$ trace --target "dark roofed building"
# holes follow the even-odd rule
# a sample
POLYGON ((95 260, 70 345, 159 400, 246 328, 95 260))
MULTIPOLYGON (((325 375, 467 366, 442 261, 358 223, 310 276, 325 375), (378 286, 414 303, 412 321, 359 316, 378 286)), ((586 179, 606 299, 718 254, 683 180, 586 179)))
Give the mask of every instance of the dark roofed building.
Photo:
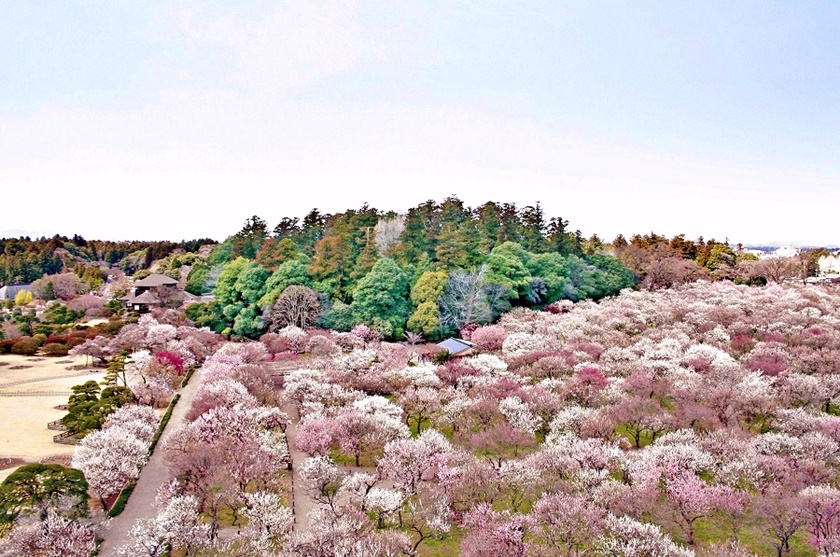
POLYGON ((17 293, 24 290, 29 290, 32 284, 16 284, 14 285, 7 285, 0 288, 0 300, 14 299, 17 293))
POLYGON ((178 281, 168 276, 161 274, 152 274, 132 284, 131 292, 121 298, 127 307, 139 312, 146 312, 154 305, 164 305, 168 307, 175 307, 192 298, 189 294, 178 288, 178 281))
POLYGON ((149 310, 150 306, 162 304, 160 298, 151 291, 146 291, 141 294, 130 299, 128 303, 133 310, 143 313, 149 310))
POLYGON ((475 345, 468 341, 462 339, 450 338, 436 344, 437 346, 448 351, 452 357, 471 355, 475 352, 475 345))
POLYGON ((151 274, 146 277, 134 283, 133 287, 137 290, 155 288, 163 286, 177 286, 178 281, 168 276, 161 274, 151 274))

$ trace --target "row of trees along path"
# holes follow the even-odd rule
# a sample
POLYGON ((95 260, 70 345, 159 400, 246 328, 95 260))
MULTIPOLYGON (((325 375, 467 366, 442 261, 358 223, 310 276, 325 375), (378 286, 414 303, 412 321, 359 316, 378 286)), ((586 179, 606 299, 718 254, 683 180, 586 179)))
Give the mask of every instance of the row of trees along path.
POLYGON ((99 557, 118 557, 117 548, 129 542, 129 531, 137 520, 154 518, 157 513, 155 502, 158 489, 161 485, 169 481, 171 477, 168 467, 164 462, 162 446, 165 439, 182 424, 201 382, 201 374, 199 370, 192 376, 188 385, 180 390, 180 399, 174 408, 169 421, 152 456, 142 470, 134 490, 123 512, 118 516, 108 522, 109 526, 101 534, 103 540, 99 553, 99 557))

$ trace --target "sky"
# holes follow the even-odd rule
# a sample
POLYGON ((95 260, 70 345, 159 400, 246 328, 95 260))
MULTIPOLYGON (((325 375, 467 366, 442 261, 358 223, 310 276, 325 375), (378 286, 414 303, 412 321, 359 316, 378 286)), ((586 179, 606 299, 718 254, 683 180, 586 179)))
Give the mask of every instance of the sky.
POLYGON ((836 216, 840 199, 840 3, 748 1, 574 1, 272 2, 68 0, 60 2, 0 0, 0 232, 142 240, 225 239, 256 213, 272 227, 284 216, 301 217, 314 207, 327 214, 369 205, 395 211, 455 195, 473 207, 490 200, 528 205, 540 202, 547 216, 568 219, 571 229, 610 240, 617 234, 655 233, 755 244, 840 245, 836 216))

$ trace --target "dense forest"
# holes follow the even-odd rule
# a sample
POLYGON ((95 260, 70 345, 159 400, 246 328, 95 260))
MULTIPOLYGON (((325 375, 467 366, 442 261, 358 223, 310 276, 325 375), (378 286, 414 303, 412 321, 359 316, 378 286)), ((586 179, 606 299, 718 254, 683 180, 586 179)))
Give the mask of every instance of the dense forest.
POLYGON ((668 237, 654 233, 618 236, 607 244, 596 235, 585 238, 561 217, 547 217, 539 203, 523 207, 491 201, 472 208, 453 195, 440 202, 428 200, 401 214, 368 206, 328 215, 314 209, 302 218, 285 217, 273 228, 256 214, 245 221, 243 228, 220 244, 208 239, 179 242, 111 242, 62 237, 0 240, 0 284, 24 283, 70 271, 94 290, 118 269, 135 277, 152 269, 186 282, 185 289, 194 295, 213 294, 216 300, 192 305, 186 314, 197 324, 227 335, 253 338, 288 325, 315 325, 342 331, 363 323, 389 339, 399 339, 412 332, 433 341, 469 326, 490 323, 513 307, 542 308, 560 300, 601 299, 634 284, 651 290, 703 279, 759 284, 815 275, 820 250, 811 250, 796 258, 761 260, 726 241, 668 237))
POLYGON ((191 307, 187 315, 198 323, 238 336, 256 337, 270 329, 301 323, 300 304, 308 304, 323 326, 343 331, 363 322, 388 338, 400 339, 408 330, 434 340, 469 325, 491 322, 513 306, 541 307, 561 299, 602 298, 636 283, 636 276, 617 260, 589 246, 579 233, 567 230, 568 222, 559 217, 547 218, 539 204, 518 208, 515 204, 489 202, 472 209, 454 196, 439 203, 429 200, 401 214, 380 211, 365 204, 359 209, 327 216, 314 209, 302 219, 284 217, 274 229, 256 215, 247 220, 242 230, 214 248, 205 262, 194 265, 188 278, 187 290, 195 294, 214 292, 216 301, 191 307))
POLYGON ((215 243, 212 239, 203 239, 178 242, 160 241, 156 242, 138 241, 114 241, 87 240, 77 234, 71 238, 57 235, 50 238, 41 238, 33 240, 27 237, 6 239, 0 238, 0 285, 9 284, 29 283, 46 275, 56 274, 66 270, 71 270, 81 265, 95 268, 116 266, 129 274, 149 267, 154 261, 161 259, 178 250, 190 252, 198 250, 201 245, 215 243))

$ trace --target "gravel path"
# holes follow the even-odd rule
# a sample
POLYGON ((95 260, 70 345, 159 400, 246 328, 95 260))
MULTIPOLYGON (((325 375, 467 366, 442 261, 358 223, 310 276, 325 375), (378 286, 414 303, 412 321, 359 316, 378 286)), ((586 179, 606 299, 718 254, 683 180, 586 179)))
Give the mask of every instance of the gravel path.
POLYGON ((76 377, 86 376, 90 375, 90 372, 86 371, 81 373, 73 374, 56 375, 23 380, 16 381, 0 384, 0 389, 5 389, 14 386, 25 384, 48 381, 56 379, 62 379, 76 377))
POLYGON ((14 391, 12 392, 0 392, 0 397, 31 397, 54 396, 65 396, 69 397, 72 393, 69 391, 14 391))
POLYGON ((294 406, 288 403, 283 406, 283 411, 290 417, 290 422, 286 430, 286 435, 290 457, 292 462, 292 490, 294 521, 294 530, 300 532, 308 530, 309 526, 309 519, 307 514, 317 506, 304 491, 300 488, 301 482, 298 470, 299 467, 308 456, 306 453, 294 449, 294 441, 296 437, 299 417, 294 406))
POLYGON ((154 453, 144 467, 133 492, 123 513, 108 522, 107 528, 99 534, 104 538, 99 553, 99 557, 117 557, 116 549, 129 542, 129 531, 137 520, 154 518, 157 513, 155 506, 155 500, 158 488, 171 479, 169 470, 163 459, 162 443, 182 422, 191 405, 200 383, 200 372, 195 372, 187 386, 180 391, 181 398, 174 408, 169 422, 163 433, 154 453))

